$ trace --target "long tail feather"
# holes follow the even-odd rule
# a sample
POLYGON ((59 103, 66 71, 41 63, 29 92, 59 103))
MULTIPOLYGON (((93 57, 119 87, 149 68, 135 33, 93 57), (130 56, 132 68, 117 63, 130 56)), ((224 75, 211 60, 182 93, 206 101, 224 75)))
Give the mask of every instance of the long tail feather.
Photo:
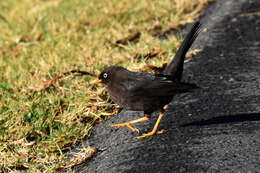
POLYGON ((190 31, 185 38, 177 52, 173 59, 170 63, 165 69, 163 73, 163 74, 167 75, 171 75, 175 80, 180 81, 182 77, 184 60, 187 52, 197 37, 199 33, 201 24, 200 23, 199 21, 198 21, 194 23, 190 31))

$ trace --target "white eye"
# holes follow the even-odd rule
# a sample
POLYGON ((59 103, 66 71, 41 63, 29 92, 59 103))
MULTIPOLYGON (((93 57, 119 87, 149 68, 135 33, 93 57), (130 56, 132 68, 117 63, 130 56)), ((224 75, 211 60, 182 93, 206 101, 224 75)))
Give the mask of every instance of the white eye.
POLYGON ((107 78, 108 74, 107 76, 107 73, 104 73, 103 76, 105 78, 107 78))

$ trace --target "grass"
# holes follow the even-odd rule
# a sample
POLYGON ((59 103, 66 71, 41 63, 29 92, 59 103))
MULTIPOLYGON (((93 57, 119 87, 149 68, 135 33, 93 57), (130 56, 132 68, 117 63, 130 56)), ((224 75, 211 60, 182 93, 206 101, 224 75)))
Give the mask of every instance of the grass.
MULTIPOLYGON (((182 41, 172 35, 168 35, 166 40, 159 40, 157 36, 171 30, 178 29, 183 25, 194 21, 198 16, 201 10, 207 5, 210 0, 173 0, 157 1, 135 0, 130 1, 126 0, 119 1, 115 0, 106 1, 96 0, 89 1, 83 0, 19 0, 9 0, 0 2, 0 143, 0 171, 5 172, 17 171, 40 172, 54 172, 63 167, 71 167, 65 162, 60 162, 66 158, 65 150, 88 135, 91 128, 95 123, 100 123, 117 113, 118 107, 110 101, 106 92, 103 87, 89 85, 93 78, 87 75, 83 76, 71 75, 65 77, 58 81, 54 81, 52 87, 36 90, 44 85, 43 81, 48 81, 67 71, 74 70, 83 70, 97 75, 105 67, 111 65, 121 65, 135 71, 149 71, 147 64, 160 66, 169 61, 182 41), (123 39, 136 34, 140 34, 140 38, 129 41, 123 39)), ((86 151, 93 151, 89 146, 86 151)), ((67 172, 73 172, 69 168, 67 172)))

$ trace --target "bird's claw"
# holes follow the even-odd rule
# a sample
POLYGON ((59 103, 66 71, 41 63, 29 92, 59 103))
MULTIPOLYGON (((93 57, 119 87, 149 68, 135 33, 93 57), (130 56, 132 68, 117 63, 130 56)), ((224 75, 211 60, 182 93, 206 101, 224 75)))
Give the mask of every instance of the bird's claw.
POLYGON ((132 123, 121 123, 119 124, 112 124, 109 126, 114 127, 118 127, 118 128, 122 127, 126 127, 130 128, 133 132, 136 131, 137 131, 139 135, 140 131, 140 130, 136 128, 135 128, 130 124, 132 123))
POLYGON ((155 132, 157 131, 152 131, 150 132, 137 137, 138 139, 147 137, 152 136, 156 134, 162 134, 166 131, 165 130, 161 130, 159 131, 155 132))
POLYGON ((156 132, 150 132, 148 133, 147 133, 137 137, 138 139, 143 138, 154 135, 156 132))
POLYGON ((166 131, 164 130, 159 130, 161 131, 157 131, 156 134, 162 134, 166 131))
POLYGON ((127 126, 127 123, 122 123, 118 124, 112 124, 109 126, 114 127, 118 127, 118 128, 127 126))

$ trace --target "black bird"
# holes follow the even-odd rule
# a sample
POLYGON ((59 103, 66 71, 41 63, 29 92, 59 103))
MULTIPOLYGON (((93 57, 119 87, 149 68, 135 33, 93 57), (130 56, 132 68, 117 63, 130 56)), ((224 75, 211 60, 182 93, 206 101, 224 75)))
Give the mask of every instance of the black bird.
MULTIPOLYGON (((185 56, 187 52, 198 35, 199 33, 200 23, 196 21, 182 43, 175 56, 171 62, 165 69, 162 74, 156 74, 141 72, 133 72, 119 66, 111 66, 107 68, 99 75, 99 79, 91 83, 93 84, 102 83, 106 85, 110 96, 113 101, 118 104, 122 107, 127 110, 144 111, 145 115, 150 115, 153 111, 159 110, 161 112, 153 129, 151 132, 138 137, 141 138, 154 135, 163 133, 163 130, 157 132, 157 128, 163 116, 165 109, 167 109, 167 105, 172 99, 176 95, 182 93, 191 91, 198 88, 195 84, 192 84, 181 82, 182 77, 183 67, 185 56)), ((130 125, 132 124, 150 119, 146 116, 145 117, 135 120, 119 124, 114 124, 110 126, 117 127, 121 127, 125 126, 129 127, 133 131, 138 130, 130 125)))

